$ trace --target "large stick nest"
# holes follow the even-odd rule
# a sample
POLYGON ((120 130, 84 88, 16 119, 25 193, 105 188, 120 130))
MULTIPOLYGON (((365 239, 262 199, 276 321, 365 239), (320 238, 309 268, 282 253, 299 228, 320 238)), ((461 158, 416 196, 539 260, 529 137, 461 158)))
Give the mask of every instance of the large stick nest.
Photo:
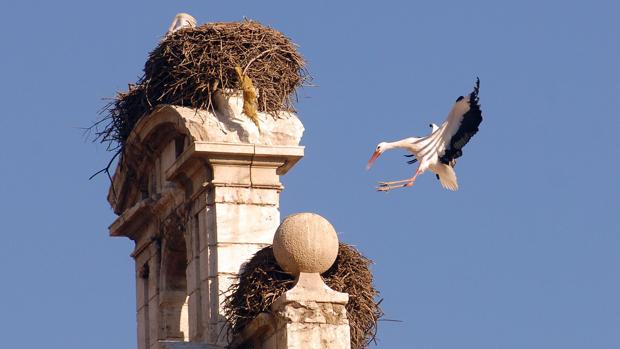
POLYGON ((118 93, 116 97, 104 110, 104 118, 95 125, 95 139, 108 145, 109 150, 122 150, 126 140, 137 121, 143 116, 153 111, 158 104, 169 104, 200 109, 213 109, 212 97, 216 89, 226 94, 239 88, 240 81, 234 67, 239 66, 245 75, 249 77, 259 92, 258 101, 258 111, 276 113, 283 110, 293 110, 292 97, 296 89, 310 79, 305 68, 305 62, 296 49, 296 45, 278 31, 264 26, 255 21, 245 20, 240 22, 222 23, 209 23, 193 28, 184 28, 166 36, 150 54, 144 68, 144 74, 136 84, 130 85, 128 91, 118 93))
MULTIPOLYGON (((346 308, 350 325, 351 349, 357 349, 365 348, 375 337, 378 319, 383 315, 377 299, 378 292, 373 285, 373 276, 369 268, 371 261, 363 256, 352 246, 340 242, 338 255, 334 265, 321 276, 329 287, 339 292, 349 293, 349 301, 346 308)), ((294 286, 294 277, 283 271, 276 261, 271 245, 259 251, 247 262, 239 276, 238 281, 230 287, 224 302, 224 313, 229 323, 229 335, 234 335, 240 332, 253 319, 262 312, 271 312, 270 307, 279 296, 294 286)))

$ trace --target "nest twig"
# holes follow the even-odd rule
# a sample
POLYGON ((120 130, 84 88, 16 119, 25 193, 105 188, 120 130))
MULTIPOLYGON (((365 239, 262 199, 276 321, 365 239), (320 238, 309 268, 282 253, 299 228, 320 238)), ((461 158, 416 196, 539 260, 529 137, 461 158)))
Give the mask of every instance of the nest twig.
POLYGON ((293 110, 293 98, 295 90, 311 79, 305 68, 305 62, 292 42, 277 30, 266 27, 255 21, 245 20, 240 22, 222 23, 208 23, 195 28, 184 28, 166 36, 150 54, 144 68, 144 74, 135 85, 130 85, 128 91, 119 93, 103 110, 104 118, 93 125, 95 139, 107 145, 109 150, 116 151, 123 148, 126 140, 137 121, 143 116, 153 111, 158 104, 169 104, 200 109, 213 109, 212 98, 214 91, 219 90, 225 94, 239 88, 239 79, 234 67, 238 66, 243 69, 243 74, 249 77, 259 92, 257 107, 259 111, 273 113, 284 110, 293 110))
MULTIPOLYGON (((338 255, 334 265, 321 276, 329 287, 339 292, 349 293, 349 301, 346 308, 350 326, 351 348, 356 349, 365 348, 375 338, 377 327, 377 322, 383 314, 377 301, 378 292, 373 285, 373 277, 369 267, 372 262, 363 256, 354 247, 340 242, 338 255)), ((234 283, 228 291, 224 303, 224 312, 229 324, 229 335, 233 336, 238 333, 253 319, 262 312, 271 312, 270 307, 277 298, 285 292, 293 287, 294 283, 293 276, 283 271, 276 261, 271 246, 258 251, 253 258, 248 261, 239 276, 238 282, 234 283)))

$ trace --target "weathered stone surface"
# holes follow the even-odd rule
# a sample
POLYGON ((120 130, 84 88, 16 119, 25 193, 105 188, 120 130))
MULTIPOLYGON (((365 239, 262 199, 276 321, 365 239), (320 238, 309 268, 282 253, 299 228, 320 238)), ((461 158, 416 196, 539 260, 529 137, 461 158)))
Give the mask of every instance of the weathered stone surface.
MULTIPOLYGON (((233 204, 224 203, 226 204, 217 204, 215 207, 217 234, 213 234, 209 240, 208 244, 221 243, 245 243, 270 244, 273 240, 274 228, 278 226, 280 215, 279 211, 277 206, 257 205, 233 204)), ((247 261, 244 259, 241 263, 247 261)))
POLYGON ((217 111, 215 115, 211 114, 211 118, 208 122, 218 125, 223 134, 218 134, 217 137, 225 137, 226 141, 233 142, 251 143, 269 145, 298 145, 304 131, 304 127, 295 114, 288 112, 279 112, 276 116, 269 114, 258 112, 260 131, 257 127, 243 112, 243 96, 239 93, 229 97, 225 97, 219 93, 215 93, 214 103, 217 111))
POLYGON ((279 221, 279 193, 283 189, 280 179, 303 155, 303 147, 297 146, 305 129, 295 114, 282 112, 275 116, 259 113, 260 130, 241 112, 242 102, 238 97, 216 100, 216 112, 172 106, 161 106, 138 122, 127 141, 124 165, 118 167, 113 179, 114 190, 110 190, 109 201, 120 217, 110 228, 112 235, 129 237, 137 243, 133 254, 136 264, 136 296, 138 323, 138 349, 180 348, 194 349, 191 344, 175 341, 161 342, 161 340, 180 339, 194 341, 205 341, 211 344, 196 344, 195 348, 215 348, 226 344, 226 320, 222 315, 221 302, 242 265, 259 249, 271 243, 279 221), (179 230, 167 230, 167 220, 172 211, 183 219, 171 223, 179 230), (178 245, 168 245, 170 234, 178 234, 178 245), (172 289, 179 293, 171 296, 172 289))
POLYGON ((190 338, 189 321, 189 296, 186 296, 186 298, 182 306, 180 314, 180 321, 179 327, 180 331, 183 335, 183 339, 187 342, 190 338))
MULTIPOLYGON (((294 301, 279 305, 274 312, 277 328, 275 338, 276 344, 275 348, 316 349, 328 348, 333 349, 350 349, 350 332, 349 323, 346 316, 346 310, 344 304, 307 301, 294 301)), ((262 348, 273 348, 264 346, 262 348)))
POLYGON ((149 322, 148 326, 149 346, 157 345, 160 336, 162 325, 160 322, 160 318, 159 316, 160 310, 158 306, 157 294, 156 293, 155 298, 151 298, 148 305, 148 316, 149 322))
POLYGON ((299 349, 350 349, 350 335, 348 326, 343 326, 323 324, 305 324, 293 323, 285 326, 285 328, 278 330, 277 335, 279 342, 276 348, 299 349))
POLYGON ((197 281, 198 283, 200 277, 199 272, 198 266, 199 260, 196 258, 191 258, 188 262, 186 269, 186 275, 187 285, 186 289, 188 294, 194 291, 198 286, 197 281))
POLYGON ((136 307, 138 311, 142 310, 148 303, 148 298, 147 300, 148 294, 148 287, 146 284, 145 280, 138 274, 136 278, 136 307))
POLYGON ((307 273, 301 272, 297 277, 294 287, 280 296, 272 305, 272 309, 276 310, 281 308, 285 304, 297 302, 308 302, 331 303, 345 305, 348 301, 348 294, 335 291, 325 284, 319 273, 307 273))
MULTIPOLYGON (((212 302, 210 296, 209 283, 208 279, 206 279, 201 281, 200 293, 201 297, 201 311, 202 315, 201 319, 195 318, 192 320, 196 321, 200 320, 201 322, 200 328, 202 329, 201 338, 207 341, 208 335, 208 325, 212 315, 211 313, 212 305, 215 301, 212 302)), ((214 315, 217 316, 217 314, 214 315)))
POLYGON ((199 141, 237 143, 251 143, 267 145, 298 145, 304 132, 303 124, 293 112, 280 111, 275 115, 259 112, 258 117, 261 130, 259 135, 257 126, 242 112, 243 96, 224 97, 220 94, 216 94, 214 101, 216 112, 171 105, 161 105, 148 116, 144 117, 137 123, 127 143, 138 143, 147 137, 143 137, 151 133, 161 121, 173 124, 180 133, 190 135, 192 141, 199 141))
POLYGON ((311 301, 295 301, 289 303, 279 311, 277 313, 281 320, 288 322, 303 323, 314 323, 338 325, 346 325, 349 323, 346 316, 346 310, 344 304, 327 303, 323 303, 311 301))
POLYGON ((209 247, 209 261, 210 265, 209 269, 209 276, 214 276, 223 273, 238 274, 243 263, 250 259, 257 251, 267 246, 267 244, 239 243, 221 243, 209 247))
POLYGON ((195 289, 188 297, 188 330, 189 340, 194 341, 200 340, 202 335, 202 315, 201 300, 200 289, 195 289), (189 319, 197 319, 193 321, 189 321, 189 319))
POLYGON ((148 348, 150 345, 149 333, 148 326, 150 325, 148 321, 149 318, 148 313, 148 307, 143 307, 137 311, 137 334, 138 348, 148 348))
MULTIPOLYGON (((249 163, 245 164, 219 164, 213 167, 214 176, 213 183, 217 186, 239 186, 248 187, 252 184, 251 179, 252 172, 249 163)), ((210 158, 210 163, 213 164, 214 160, 210 158)))
MULTIPOLYGON (((184 133, 189 133, 195 140, 213 142, 238 143, 249 143, 267 145, 298 145, 304 132, 303 124, 294 113, 284 111, 278 112, 276 116, 258 111, 260 133, 254 123, 244 114, 237 109, 243 105, 243 98, 238 96, 227 98, 217 96, 214 101, 216 105, 216 113, 205 110, 196 110, 192 108, 168 105, 161 105, 149 116, 139 121, 135 128, 136 132, 144 133, 151 132, 152 124, 150 118, 156 118, 158 114, 165 114, 164 118, 168 121, 175 124, 178 129, 184 133), (174 113, 181 114, 181 118, 175 117, 174 113)), ((128 142, 135 141, 130 136, 128 142)))
POLYGON ((208 294, 210 305, 208 323, 212 324, 226 321, 223 315, 223 310, 222 303, 228 292, 229 287, 236 281, 235 276, 228 274, 220 274, 203 281, 209 291, 208 294))
POLYGON ((287 217, 278 228, 274 237, 273 244, 273 249, 275 257, 278 262, 283 269, 295 275, 300 272, 315 273, 322 273, 329 269, 336 259, 338 251, 338 240, 336 232, 332 225, 325 218, 313 213, 299 213, 287 217))
POLYGON ((160 338, 173 339, 183 339, 188 336, 187 309, 187 297, 185 296, 185 292, 173 292, 167 291, 164 297, 160 297, 160 302, 159 306, 160 310, 159 314, 160 318, 161 329, 160 338), (176 307, 177 303, 182 305, 180 307, 176 307), (175 293, 172 295, 169 293, 175 293))
POLYGON ((278 206, 279 202, 279 192, 272 189, 254 188, 223 187, 218 187, 214 194, 214 201, 218 203, 239 204, 270 205, 278 206))

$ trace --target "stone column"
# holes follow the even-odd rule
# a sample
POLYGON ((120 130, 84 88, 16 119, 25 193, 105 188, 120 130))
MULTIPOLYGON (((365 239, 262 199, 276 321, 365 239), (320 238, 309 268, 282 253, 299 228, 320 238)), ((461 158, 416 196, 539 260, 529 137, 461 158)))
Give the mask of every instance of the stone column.
MULTIPOLYGON (((217 110, 232 110, 226 113, 163 105, 139 120, 126 141, 122 159, 116 169, 108 199, 118 217, 110 227, 111 236, 125 236, 136 242, 133 256, 136 262, 138 339, 138 349, 160 349, 161 343, 188 342, 221 347, 227 344, 225 322, 220 306, 231 283, 243 264, 259 249, 270 244, 279 223, 279 195, 283 188, 279 177, 289 171, 303 155, 304 149, 299 143, 304 127, 294 114, 283 112, 276 117, 259 112, 261 131, 238 109, 221 106, 217 110)), ((236 106, 243 105, 238 97, 220 101, 236 106)))
POLYGON ((271 244, 280 220, 279 209, 279 194, 283 187, 278 177, 287 172, 303 154, 303 148, 291 146, 271 146, 246 144, 195 142, 175 163, 166 174, 169 180, 183 183, 192 200, 191 213, 195 222, 193 240, 190 244, 194 247, 192 257, 188 262, 188 280, 190 340, 201 340, 211 344, 226 345, 226 320, 223 316, 221 305, 228 289, 238 274, 242 264, 260 249, 271 244))

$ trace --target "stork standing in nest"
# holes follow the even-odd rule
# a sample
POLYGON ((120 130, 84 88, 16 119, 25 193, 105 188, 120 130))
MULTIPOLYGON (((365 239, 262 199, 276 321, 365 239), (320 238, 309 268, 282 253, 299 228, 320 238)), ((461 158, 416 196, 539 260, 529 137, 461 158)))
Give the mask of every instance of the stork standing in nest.
POLYGON ((378 144, 367 165, 368 170, 378 157, 385 151, 396 148, 402 148, 412 153, 407 157, 414 157, 408 163, 419 162, 419 166, 412 178, 398 181, 386 182, 379 182, 378 191, 388 191, 392 189, 412 186, 418 176, 428 169, 435 173, 441 184, 444 188, 455 191, 459 188, 454 167, 456 163, 456 159, 462 156, 462 149, 477 131, 482 120, 482 116, 478 97, 480 81, 477 79, 474 89, 467 97, 459 96, 447 118, 441 126, 430 124, 432 130, 430 134, 424 137, 412 137, 393 142, 382 142, 378 144))
POLYGON ((172 22, 167 31, 166 35, 170 34, 182 28, 189 27, 193 28, 197 25, 196 19, 192 16, 186 13, 178 13, 174 18, 172 22))

